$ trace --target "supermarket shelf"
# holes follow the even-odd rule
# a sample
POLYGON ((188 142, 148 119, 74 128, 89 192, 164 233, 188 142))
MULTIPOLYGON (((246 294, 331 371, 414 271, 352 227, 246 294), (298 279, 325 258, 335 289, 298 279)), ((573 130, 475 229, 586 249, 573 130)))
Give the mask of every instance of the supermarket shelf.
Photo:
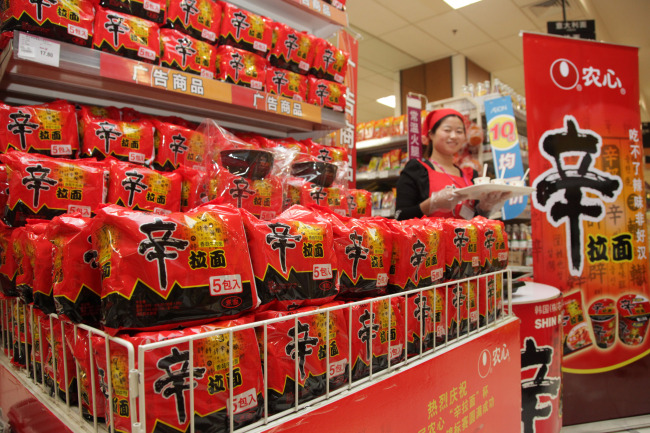
POLYGON ((206 118, 215 119, 224 127, 262 133, 273 136, 285 137, 294 134, 310 133, 314 137, 345 126, 345 114, 309 104, 295 101, 252 89, 145 63, 74 45, 42 38, 47 43, 59 51, 59 66, 51 66, 34 60, 18 57, 26 55, 21 43, 33 36, 17 31, 13 40, 0 57, 0 89, 4 94, 4 102, 31 104, 62 98, 78 103, 102 105, 128 106, 153 115, 177 115, 199 122, 206 118))
POLYGON ((338 9, 331 5, 321 0, 266 0, 262 2, 258 0, 232 0, 230 3, 256 13, 284 23, 298 30, 302 30, 324 38, 330 36, 342 27, 348 27, 348 22, 347 13, 338 9))
POLYGON ((365 140, 357 142, 356 145, 357 153, 363 153, 376 152, 401 147, 406 148, 407 140, 407 135, 398 135, 396 136, 391 136, 374 139, 365 140))
POLYGON ((388 218, 393 218, 395 214, 395 210, 393 208, 389 209, 372 209, 372 216, 378 216, 388 218))
POLYGON ((366 172, 358 173, 356 178, 357 182, 372 181, 390 181, 397 180, 400 174, 401 169, 396 169, 392 170, 382 170, 370 172, 366 172))

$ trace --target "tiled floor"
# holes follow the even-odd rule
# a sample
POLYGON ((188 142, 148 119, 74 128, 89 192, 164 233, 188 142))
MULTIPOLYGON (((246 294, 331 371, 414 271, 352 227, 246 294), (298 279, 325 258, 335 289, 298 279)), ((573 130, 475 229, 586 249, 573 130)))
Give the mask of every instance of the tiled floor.
POLYGON ((650 433, 650 415, 640 416, 599 422, 565 427, 562 428, 561 433, 650 433))

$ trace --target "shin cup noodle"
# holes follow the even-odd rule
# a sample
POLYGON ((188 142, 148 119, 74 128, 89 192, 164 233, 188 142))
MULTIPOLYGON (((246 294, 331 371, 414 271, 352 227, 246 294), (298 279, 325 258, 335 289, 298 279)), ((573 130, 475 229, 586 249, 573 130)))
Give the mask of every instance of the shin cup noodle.
POLYGON ((172 28, 179 30, 193 37, 214 45, 218 42, 222 11, 221 3, 211 0, 198 0, 196 1, 173 1, 168 3, 166 22, 166 26, 172 28))
POLYGON ((93 46, 96 49, 136 60, 158 65, 160 56, 160 33, 158 24, 148 20, 124 13, 114 11, 100 7, 96 7, 95 14, 93 46))
MULTIPOLYGON (((345 386, 349 379, 348 338, 347 309, 338 309, 328 312, 319 312, 319 307, 304 307, 290 312, 267 311, 256 314, 256 320, 266 320, 284 317, 287 319, 267 324, 267 340, 268 344, 265 362, 268 370, 268 402, 269 414, 273 414, 295 407, 295 385, 298 381, 298 399, 299 405, 325 394, 327 390, 329 361, 329 391, 345 386), (297 317, 291 316, 306 312, 313 313, 297 317), (296 378, 296 363, 298 367, 296 378)), ((261 348, 263 341, 263 329, 257 328, 261 348)), ((323 304, 323 308, 341 305, 341 303, 323 304)))
POLYGON ((648 328, 648 322, 650 318, 650 302, 647 297, 637 294, 627 294, 618 299, 617 306, 619 317, 619 338, 624 344, 632 346, 637 346, 643 343, 646 337, 648 328))
MULTIPOLYGON (((236 430, 256 421, 262 415, 264 406, 262 369, 259 349, 254 329, 250 328, 233 332, 231 342, 230 332, 193 340, 193 385, 189 384, 190 371, 189 366, 190 349, 189 342, 174 343, 144 351, 143 396, 147 406, 146 418, 140 421, 147 426, 143 431, 150 433, 165 431, 189 431, 193 419, 196 431, 217 433, 229 431, 229 417, 232 409, 234 413, 234 424, 236 430), (190 388, 194 394, 194 414, 190 410, 190 388), (230 350, 232 342, 232 379, 230 375, 230 350), (230 381, 234 398, 230 401, 230 381)), ((129 405, 130 391, 128 382, 129 370, 126 348, 122 345, 110 344, 111 357, 110 368, 106 363, 106 345, 103 337, 93 336, 92 341, 96 365, 98 366, 101 386, 106 387, 109 374, 112 380, 114 432, 131 432, 131 420, 129 411, 138 409, 129 405)), ((187 327, 175 330, 141 332, 133 334, 119 334, 121 338, 133 344, 136 351, 143 345, 225 329, 250 323, 250 317, 212 322, 204 325, 187 327)))
POLYGON ((605 298, 594 300, 588 310, 594 336, 598 347, 605 349, 612 347, 615 341, 616 333, 616 318, 617 314, 616 307, 616 303, 613 299, 605 298))
POLYGON ((39 105, 23 106, 10 106, 0 102, 0 153, 5 153, 12 149, 32 153, 37 153, 49 156, 58 157, 73 158, 77 156, 79 148, 76 114, 74 106, 66 101, 59 100, 39 105))
POLYGON ((593 343, 589 331, 589 327, 585 316, 583 307, 582 294, 581 289, 563 296, 563 333, 564 337, 563 348, 563 355, 567 355, 592 345, 593 343))
POLYGON ((371 367, 373 374, 388 368, 389 363, 393 365, 404 360, 404 318, 402 313, 404 301, 404 297, 395 297, 388 299, 377 300, 367 299, 364 303, 352 305, 344 310, 346 317, 350 317, 352 356, 352 380, 356 381, 369 376, 371 367))

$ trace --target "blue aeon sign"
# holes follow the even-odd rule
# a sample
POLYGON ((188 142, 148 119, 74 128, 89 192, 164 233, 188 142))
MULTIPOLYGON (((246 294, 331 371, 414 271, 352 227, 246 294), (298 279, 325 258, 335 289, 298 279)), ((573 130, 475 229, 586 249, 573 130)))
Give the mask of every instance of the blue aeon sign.
MULTIPOLYGON (((511 98, 507 96, 484 101, 489 139, 491 145, 496 174, 498 178, 503 178, 507 181, 521 180, 524 175, 524 171, 514 113, 511 98)), ((502 212, 504 220, 516 218, 524 211, 528 202, 528 196, 518 196, 512 198, 505 203, 502 212)))

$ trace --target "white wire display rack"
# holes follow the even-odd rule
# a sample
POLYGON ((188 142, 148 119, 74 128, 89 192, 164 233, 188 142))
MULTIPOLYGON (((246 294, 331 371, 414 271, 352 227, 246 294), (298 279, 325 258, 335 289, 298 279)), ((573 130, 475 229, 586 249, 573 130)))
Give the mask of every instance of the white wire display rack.
MULTIPOLYGON (((57 383, 57 368, 52 369, 54 377, 46 378, 45 367, 46 357, 43 344, 45 338, 53 349, 58 343, 63 351, 64 383, 69 384, 66 350, 68 345, 55 341, 54 326, 60 326, 62 340, 72 334, 64 329, 72 327, 74 339, 81 330, 88 332, 89 353, 93 354, 93 345, 102 340, 105 352, 105 366, 111 366, 116 348, 126 354, 128 391, 129 432, 140 433, 152 431, 152 426, 147 424, 153 390, 147 388, 151 378, 147 376, 146 354, 161 348, 183 345, 189 348, 189 357, 184 365, 188 372, 185 384, 193 384, 196 363, 194 346, 209 338, 222 337, 228 349, 226 421, 220 432, 262 432, 300 415, 315 405, 322 404, 396 374, 413 363, 435 358, 440 352, 445 352, 464 342, 468 337, 486 333, 512 317, 511 309, 503 308, 512 297, 512 277, 510 269, 396 294, 373 298, 207 332, 143 344, 136 348, 128 341, 82 324, 74 324, 54 315, 49 315, 49 332, 44 336, 41 320, 34 320, 35 314, 34 307, 15 299, 0 300, 1 349, 0 364, 6 368, 53 413, 74 432, 96 432, 109 430, 105 421, 97 417, 99 405, 105 403, 92 398, 92 418, 82 410, 82 404, 73 406, 69 388, 65 388, 65 397, 58 392, 53 392, 49 385, 57 383), (269 362, 262 362, 260 374, 263 378, 263 409, 259 418, 238 428, 235 422, 235 410, 230 410, 235 402, 233 382, 236 362, 233 358, 233 342, 236 333, 252 329, 256 331, 262 361, 269 360, 270 353, 269 328, 287 322, 296 330, 292 333, 297 349, 300 320, 316 314, 325 316, 328 330, 333 316, 342 312, 347 319, 348 335, 352 335, 352 314, 355 307, 368 308, 372 313, 374 304, 387 301, 390 318, 394 300, 404 300, 398 308, 403 308, 404 334, 403 346, 391 347, 391 338, 388 338, 387 366, 379 371, 373 369, 373 338, 369 338, 369 358, 367 374, 362 378, 353 378, 350 360, 356 359, 352 346, 352 338, 348 338, 348 347, 338 349, 347 352, 345 370, 348 374, 346 382, 335 389, 330 389, 330 380, 335 369, 330 362, 330 350, 325 350, 326 370, 325 388, 321 395, 306 401, 300 401, 299 380, 294 381, 293 402, 288 409, 275 413, 269 409, 269 362), (470 301, 469 290, 472 284, 476 287, 475 305, 470 307, 466 317, 462 317, 457 309, 456 323, 467 320, 468 326, 463 330, 457 325, 453 336, 445 329, 443 337, 437 328, 430 346, 425 348, 424 326, 419 326, 419 351, 415 340, 410 355, 407 348, 409 337, 409 300, 419 296, 419 304, 432 290, 445 296, 465 297, 470 301), (489 296, 481 296, 480 281, 487 287, 492 283, 498 290, 486 291, 489 296), (482 320, 478 317, 482 305, 485 315, 482 320), (42 365, 37 369, 38 359, 42 365)), ((83 373, 90 375, 91 395, 96 397, 95 379, 100 372, 96 360, 90 355, 90 371, 85 371, 79 360, 75 360, 78 384, 83 373)), ((112 371, 107 374, 101 373, 106 382, 101 391, 109 401, 113 401, 115 387, 112 371)), ((187 413, 196 415, 195 408, 197 401, 194 387, 187 385, 182 393, 186 392, 187 413)), ((200 432, 195 425, 195 416, 189 416, 189 433, 200 432)), ((294 356, 294 378, 298 378, 300 356, 294 356)), ((442 323, 448 323, 448 302, 444 302, 442 323)), ((114 410, 108 410, 108 423, 115 427, 114 410)), ((76 386, 76 401, 82 402, 81 386, 76 386)), ((326 332, 325 347, 330 348, 330 332, 326 332)), ((371 325, 375 325, 376 316, 371 314, 371 325)))

